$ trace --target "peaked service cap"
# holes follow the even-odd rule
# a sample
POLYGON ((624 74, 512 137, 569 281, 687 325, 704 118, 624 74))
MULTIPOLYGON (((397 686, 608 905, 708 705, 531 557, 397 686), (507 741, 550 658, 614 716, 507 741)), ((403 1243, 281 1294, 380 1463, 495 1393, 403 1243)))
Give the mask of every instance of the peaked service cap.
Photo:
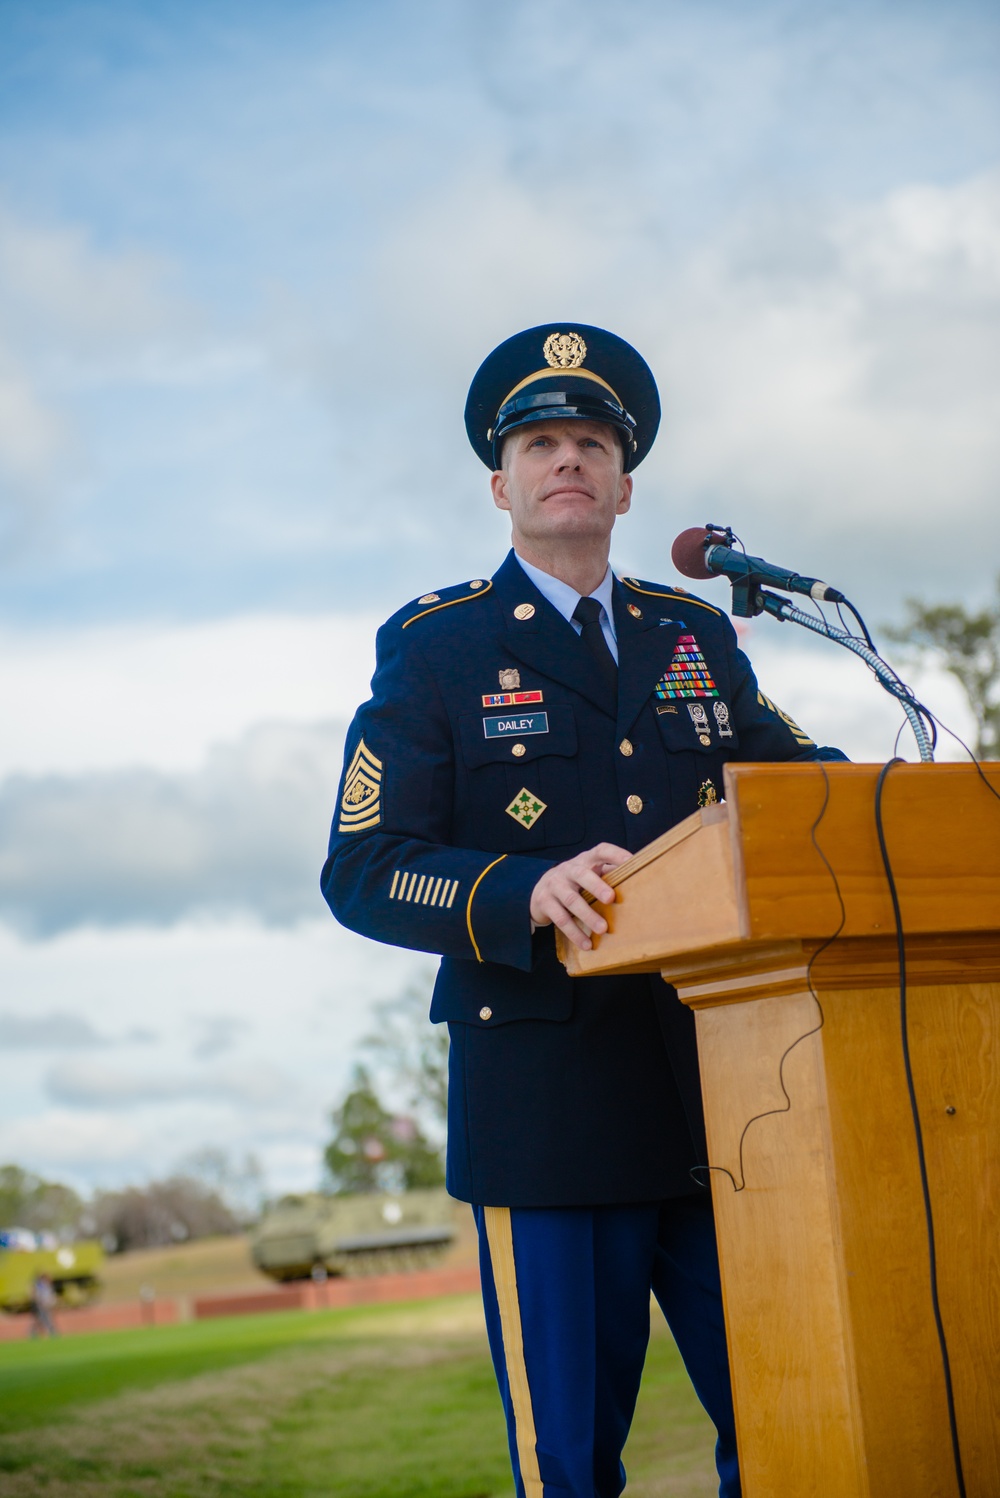
POLYGON ((472 381, 465 409, 466 428, 473 449, 490 470, 499 467, 503 439, 517 427, 540 420, 575 419, 606 423, 615 428, 623 443, 625 472, 635 468, 647 454, 655 438, 660 418, 660 404, 655 380, 646 362, 628 342, 605 330, 578 322, 541 325, 516 334, 499 345, 483 362, 472 381))

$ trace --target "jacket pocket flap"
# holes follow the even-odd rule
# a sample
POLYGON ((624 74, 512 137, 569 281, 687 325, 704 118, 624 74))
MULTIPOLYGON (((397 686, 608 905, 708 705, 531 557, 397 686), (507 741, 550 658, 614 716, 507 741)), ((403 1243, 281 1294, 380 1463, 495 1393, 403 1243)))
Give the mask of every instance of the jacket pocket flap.
POLYGON ((667 749, 672 752, 691 751, 709 754, 732 750, 738 746, 739 739, 726 702, 721 698, 705 698, 666 702, 654 701, 654 711, 667 749))
POLYGON ((526 762, 548 755, 571 757, 577 753, 577 731, 573 709, 564 703, 536 709, 513 709, 505 713, 495 709, 460 715, 459 723, 463 757, 468 768, 497 763, 526 762))

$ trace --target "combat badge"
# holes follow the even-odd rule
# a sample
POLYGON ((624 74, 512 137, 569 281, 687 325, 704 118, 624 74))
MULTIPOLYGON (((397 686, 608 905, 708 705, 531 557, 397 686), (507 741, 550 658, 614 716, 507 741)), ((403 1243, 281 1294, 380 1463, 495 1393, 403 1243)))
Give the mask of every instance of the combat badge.
POLYGON ((713 704, 713 712, 718 726, 720 738, 733 738, 733 732, 730 724, 729 711, 727 704, 721 700, 716 700, 713 704))
POLYGON ((710 728, 706 710, 702 702, 687 702, 687 707, 701 744, 706 747, 711 744, 710 728))
POLYGON ((381 821, 381 787, 383 764, 367 747, 362 737, 346 772, 338 828, 340 833, 353 833, 379 825, 381 821))
POLYGON ((530 828, 540 817, 545 810, 547 805, 525 788, 522 789, 506 809, 506 813, 526 828, 530 828))
POLYGON ((711 779, 706 779, 699 788, 697 803, 700 809, 717 803, 719 799, 715 786, 711 779))

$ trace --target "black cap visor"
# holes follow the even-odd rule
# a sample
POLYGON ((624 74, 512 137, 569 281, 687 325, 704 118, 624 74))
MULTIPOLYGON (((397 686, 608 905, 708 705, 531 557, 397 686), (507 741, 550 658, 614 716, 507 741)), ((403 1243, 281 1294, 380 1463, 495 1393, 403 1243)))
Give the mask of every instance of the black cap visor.
POLYGON ((499 411, 495 428, 490 435, 495 468, 500 468, 503 440, 518 428, 531 423, 556 420, 583 420, 610 426, 616 431, 622 443, 624 459, 624 472, 629 470, 636 449, 634 420, 623 407, 612 399, 603 398, 593 392, 576 390, 571 392, 548 389, 544 391, 516 396, 505 403, 499 411))

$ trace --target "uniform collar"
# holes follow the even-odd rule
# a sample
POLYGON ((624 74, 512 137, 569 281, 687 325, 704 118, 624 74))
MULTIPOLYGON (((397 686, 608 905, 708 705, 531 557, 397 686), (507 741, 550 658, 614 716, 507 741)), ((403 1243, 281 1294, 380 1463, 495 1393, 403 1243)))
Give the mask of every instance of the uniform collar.
MULTIPOLYGON (((572 586, 531 564, 515 552, 513 552, 518 564, 546 599, 567 621, 571 620, 581 596, 572 586)), ((611 628, 612 634, 616 636, 613 601, 614 577, 609 564, 602 582, 589 594, 602 605, 611 628)))

